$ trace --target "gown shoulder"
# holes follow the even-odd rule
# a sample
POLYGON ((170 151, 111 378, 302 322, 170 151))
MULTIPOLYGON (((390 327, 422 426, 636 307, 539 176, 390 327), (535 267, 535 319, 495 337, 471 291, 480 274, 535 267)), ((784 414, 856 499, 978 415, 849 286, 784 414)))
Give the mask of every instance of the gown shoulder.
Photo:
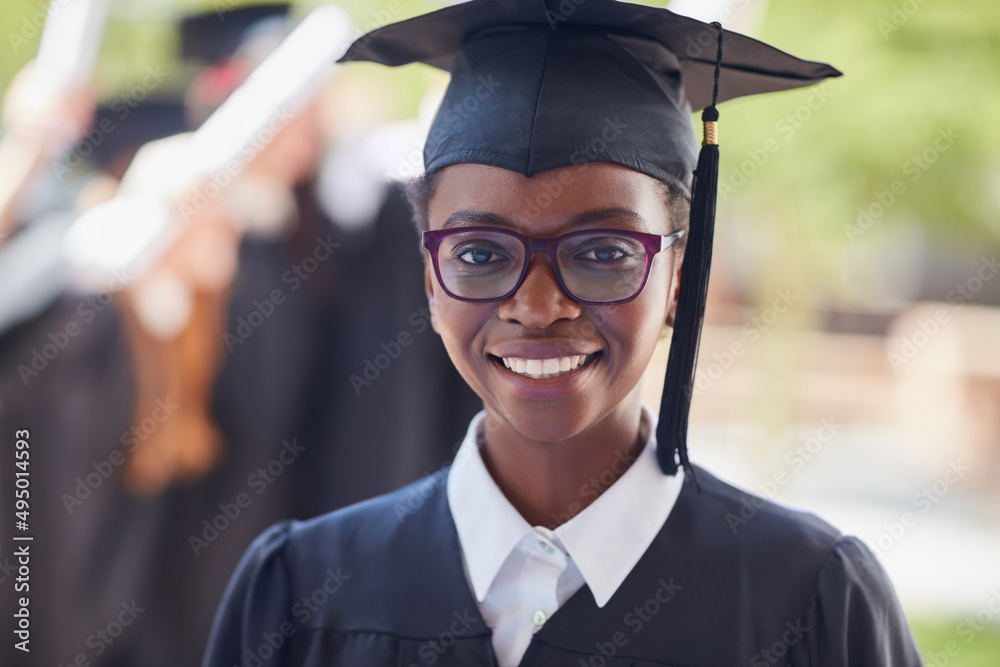
POLYGON ((807 640, 790 647, 788 664, 821 667, 847 666, 920 667, 923 662, 891 582, 875 554, 858 538, 846 535, 835 544, 815 579, 815 592, 804 612, 801 631, 807 640))
POLYGON ((450 519, 445 490, 447 467, 398 490, 306 521, 282 521, 268 528, 249 546, 231 578, 217 612, 202 667, 301 665, 342 664, 396 664, 399 654, 417 654, 425 645, 425 638, 440 635, 442 613, 455 614, 454 623, 461 626, 461 640, 448 653, 460 660, 468 650, 466 664, 475 664, 489 634, 464 579, 454 526, 450 519))
MULTIPOLYGON (((889 577, 872 551, 857 537, 842 534, 837 528, 810 512, 768 500, 720 480, 702 468, 696 467, 701 493, 695 492, 687 481, 661 535, 664 544, 659 557, 698 595, 678 599, 676 625, 686 628, 683 636, 701 638, 697 643, 711 644, 713 631, 687 618, 710 616, 730 627, 734 652, 723 659, 755 666, 788 664, 821 667, 873 666, 908 667, 923 663, 889 577)), ((684 652, 691 663, 697 664, 698 650, 684 652)))

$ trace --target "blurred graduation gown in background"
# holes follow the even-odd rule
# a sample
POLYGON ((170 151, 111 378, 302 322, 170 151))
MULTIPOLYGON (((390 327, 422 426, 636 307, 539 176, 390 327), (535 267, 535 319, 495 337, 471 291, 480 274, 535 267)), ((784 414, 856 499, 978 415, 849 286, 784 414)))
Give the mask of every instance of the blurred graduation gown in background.
MULTIPOLYGON (((249 542, 268 525, 287 517, 307 518, 397 488, 451 460, 471 415, 482 405, 451 365, 438 337, 417 318, 426 301, 421 283, 410 278, 423 268, 406 204, 397 188, 390 189, 367 241, 342 237, 317 208, 308 183, 295 192, 300 205, 299 231, 283 244, 245 239, 229 306, 229 331, 275 288, 283 288, 287 299, 270 319, 224 357, 213 390, 211 414, 223 436, 226 452, 223 462, 194 483, 172 484, 154 498, 136 498, 123 485, 123 469, 108 462, 116 451, 128 457, 136 384, 119 308, 113 303, 97 311, 78 296, 65 295, 30 327, 36 334, 19 343, 7 358, 20 363, 70 321, 81 322, 81 333, 26 387, 9 367, 0 395, 0 428, 31 431, 34 555, 33 610, 39 644, 26 664, 63 664, 84 652, 98 665, 173 665, 198 663, 224 585, 249 542), (412 341, 372 385, 357 393, 349 376, 364 373, 364 360, 382 352, 379 342, 396 340, 401 331, 412 332, 412 341), (293 292, 281 278, 330 234, 341 247, 293 292), (133 600, 143 610, 131 627, 96 657, 94 631, 109 624, 133 600), (244 492, 253 502, 195 553, 190 537, 205 539, 206 527, 244 492), (286 451, 295 451, 295 458, 274 477, 258 474, 286 451), (78 490, 80 481, 98 474, 98 488, 78 490), (80 307, 93 319, 83 324, 80 307)), ((2 549, 0 564, 12 563, 10 549, 2 549)), ((3 527, 3 543, 10 545, 10 527, 3 527)), ((12 574, 0 586, 13 586, 12 574)))
MULTIPOLYGON (((280 518, 307 518, 401 486, 449 461, 479 401, 452 367, 438 338, 416 319, 426 302, 421 282, 411 279, 423 269, 417 237, 399 188, 386 186, 382 203, 364 233, 346 233, 317 206, 312 180, 295 186, 296 220, 290 237, 276 241, 244 237, 239 250, 240 268, 229 291, 225 331, 234 335, 250 313, 277 288, 286 296, 262 325, 224 351, 211 391, 210 416, 222 437, 222 459, 196 480, 174 481, 152 496, 136 496, 125 484, 125 460, 146 441, 136 414, 137 373, 120 300, 67 292, 12 329, 0 332, 0 429, 28 429, 32 445, 32 596, 33 642, 30 656, 5 643, 0 655, 2 664, 70 664, 82 653, 95 665, 167 666, 196 664, 201 658, 214 611, 229 576, 253 537, 280 518), (350 379, 405 330, 413 340, 375 381, 358 392, 350 379), (81 329, 46 367, 24 383, 17 370, 72 321, 81 329), (312 255, 320 242, 336 246, 331 256, 296 284, 291 269, 312 255), (129 623, 119 636, 99 635, 120 618, 129 623), (248 507, 235 505, 241 493, 252 499, 248 507)), ((12 637, 13 573, 0 571, 2 630, 12 637)), ((147 418, 171 417, 171 396, 163 395, 147 418)), ((0 567, 16 562, 7 546, 0 548, 0 567)), ((137 126, 140 113, 135 111, 117 135, 137 126)), ((3 545, 11 545, 11 526, 0 527, 3 545)), ((8 508, 11 494, 4 494, 0 508, 8 508)), ((235 23, 227 12, 224 27, 235 23)))

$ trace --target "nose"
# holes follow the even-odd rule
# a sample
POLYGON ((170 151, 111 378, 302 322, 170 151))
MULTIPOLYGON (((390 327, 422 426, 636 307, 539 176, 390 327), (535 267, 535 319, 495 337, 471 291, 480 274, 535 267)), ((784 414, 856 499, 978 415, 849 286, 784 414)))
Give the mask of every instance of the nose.
POLYGON ((565 293, 558 280, 550 260, 545 252, 536 251, 529 260, 527 271, 523 282, 512 296, 500 303, 497 314, 501 319, 519 323, 530 328, 544 328, 561 319, 576 319, 582 312, 582 305, 565 293))

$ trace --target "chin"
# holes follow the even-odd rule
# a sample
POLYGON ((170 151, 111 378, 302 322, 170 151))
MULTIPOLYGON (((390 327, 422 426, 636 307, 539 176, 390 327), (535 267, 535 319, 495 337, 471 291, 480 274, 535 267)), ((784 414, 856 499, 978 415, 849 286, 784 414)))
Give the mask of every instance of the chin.
POLYGON ((489 409, 490 413, 496 416, 525 438, 533 441, 556 443, 572 438, 587 429, 600 416, 597 411, 584 405, 578 400, 574 401, 571 396, 569 400, 536 401, 524 399, 517 399, 502 406, 494 406, 489 409))
POLYGON ((513 424, 520 434, 526 439, 541 443, 560 443, 580 433, 585 425, 565 423, 554 423, 550 418, 546 423, 528 422, 517 424, 513 424))

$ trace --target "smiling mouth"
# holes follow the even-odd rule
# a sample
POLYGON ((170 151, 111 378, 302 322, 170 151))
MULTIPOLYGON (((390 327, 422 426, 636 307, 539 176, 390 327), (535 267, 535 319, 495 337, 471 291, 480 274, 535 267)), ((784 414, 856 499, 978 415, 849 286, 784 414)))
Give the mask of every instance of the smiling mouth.
POLYGON ((534 379, 540 379, 545 380, 560 377, 586 368, 593 364, 601 354, 601 350, 588 355, 577 355, 546 359, 502 358, 489 354, 490 361, 510 372, 534 379))

